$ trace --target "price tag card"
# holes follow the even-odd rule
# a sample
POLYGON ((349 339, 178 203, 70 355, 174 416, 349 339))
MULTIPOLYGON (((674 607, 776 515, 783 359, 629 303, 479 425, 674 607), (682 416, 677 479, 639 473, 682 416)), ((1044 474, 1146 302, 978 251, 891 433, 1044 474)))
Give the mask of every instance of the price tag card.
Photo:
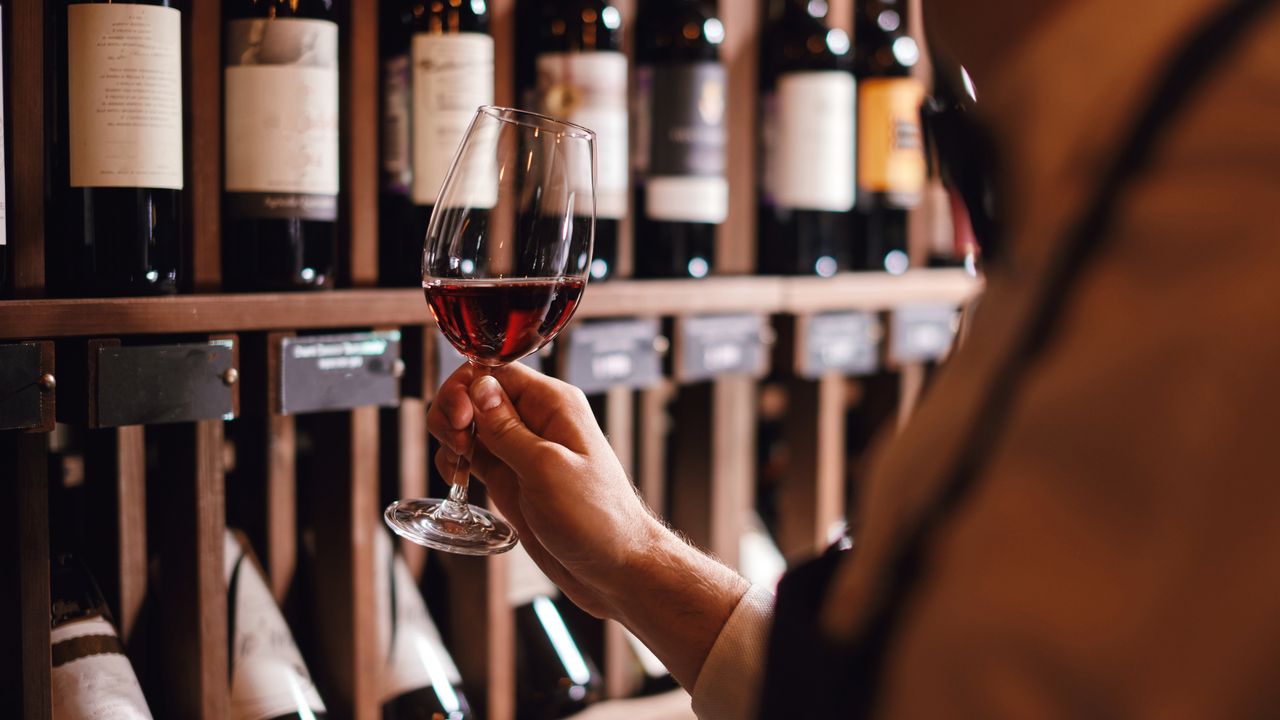
POLYGON ((32 429, 53 430, 52 400, 52 344, 47 342, 28 342, 0 346, 0 430, 32 429))
POLYGON ((280 413, 285 415, 350 409, 365 406, 395 407, 399 402, 399 377, 404 374, 400 354, 401 336, 399 330, 322 336, 288 337, 281 339, 280 413))
POLYGON ((187 422, 215 419, 233 419, 238 371, 234 366, 234 340, 214 340, 208 343, 156 346, 112 346, 96 348, 96 427, 187 422))
POLYGON ((953 305, 909 305, 896 308, 892 314, 890 328, 890 357, 898 363, 929 361, 942 358, 949 352, 959 324, 959 310, 953 305))
POLYGON ((848 375, 866 375, 874 373, 879 368, 879 345, 884 330, 875 314, 864 312, 839 312, 816 315, 808 319, 803 340, 804 344, 799 364, 800 376, 810 379, 815 379, 828 372, 837 372, 848 375))
POLYGON ((565 350, 562 368, 562 377, 588 395, 602 392, 614 387, 645 388, 653 386, 662 376, 662 359, 660 349, 660 324, 657 318, 628 320, 583 322, 566 335, 564 342, 565 350))
MULTIPOLYGON (((436 343, 437 365, 439 373, 437 380, 437 386, 447 378, 458 368, 466 362, 466 358, 454 348, 452 344, 437 329, 436 334, 436 343)), ((521 363, 539 372, 542 372, 542 356, 550 352, 553 344, 549 344, 540 350, 520 360, 521 363)))
POLYGON ((762 315, 742 314, 681 318, 677 319, 675 368, 677 379, 683 382, 696 382, 724 375, 746 375, 757 377, 764 375, 768 367, 768 346, 772 340, 772 329, 762 315))

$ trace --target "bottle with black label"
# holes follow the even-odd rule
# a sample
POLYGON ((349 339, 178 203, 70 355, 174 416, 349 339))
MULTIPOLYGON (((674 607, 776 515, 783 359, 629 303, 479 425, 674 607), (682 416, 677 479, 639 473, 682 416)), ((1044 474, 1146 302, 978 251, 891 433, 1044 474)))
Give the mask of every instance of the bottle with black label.
POLYGON ((152 295, 173 293, 179 288, 183 231, 182 194, 184 185, 182 23, 186 0, 128 0, 121 2, 72 0, 56 4, 50 54, 58 67, 55 77, 59 89, 51 97, 50 149, 53 159, 56 206, 48 236, 48 277, 52 292, 65 295, 152 295))
POLYGON ((590 271, 591 281, 607 280, 615 274, 620 225, 628 212, 628 118, 627 97, 628 75, 627 58, 622 51, 622 17, 618 8, 605 0, 555 0, 542 5, 535 54, 537 111, 592 129, 596 134, 596 216, 594 250, 590 271))
POLYGON ((760 81, 762 163, 759 178, 757 268, 763 274, 832 276, 852 265, 852 211, 855 200, 854 173, 854 127, 855 87, 849 38, 842 30, 828 28, 824 20, 826 3, 801 0, 769 0, 761 44, 760 81))
POLYGON ((919 114, 925 91, 921 82, 910 75, 919 58, 919 48, 908 32, 907 0, 857 0, 855 7, 855 69, 858 80, 858 208, 856 214, 858 246, 857 269, 901 274, 909 268, 907 240, 908 212, 919 204, 925 185, 926 168, 919 114))
POLYGON ((724 66, 719 61, 718 48, 725 31, 708 0, 656 0, 640 5, 637 23, 633 164, 636 190, 635 273, 637 277, 704 277, 713 269, 716 227, 726 219, 728 208, 728 184, 725 176, 726 148, 725 117, 727 84, 724 66))
POLYGON ((333 288, 336 278, 339 171, 339 29, 333 0, 228 0, 224 4, 224 191, 223 275, 225 287, 235 290, 311 290, 333 288))
POLYGON ((375 583, 379 640, 379 656, 387 660, 381 675, 382 720, 467 720, 475 717, 463 691, 460 673, 446 648, 404 559, 393 551, 392 543, 386 532, 378 532, 375 538, 375 583))
POLYGON ((508 600, 515 609, 516 631, 517 720, 551 720, 571 715, 603 698, 603 679, 595 664, 567 625, 555 599, 560 592, 541 571, 521 546, 517 545, 508 556, 508 600))
POLYGON ((141 688, 112 621, 110 612, 96 583, 79 559, 69 554, 59 554, 53 560, 51 571, 52 719, 57 720, 95 720, 99 718, 111 718, 115 720, 151 720, 152 716, 141 688))
POLYGON ((230 717, 234 720, 311 720, 326 718, 326 709, 315 687, 287 624, 267 586, 265 577, 244 535, 229 528, 225 533, 224 550, 225 575, 228 591, 228 607, 230 679, 230 717))

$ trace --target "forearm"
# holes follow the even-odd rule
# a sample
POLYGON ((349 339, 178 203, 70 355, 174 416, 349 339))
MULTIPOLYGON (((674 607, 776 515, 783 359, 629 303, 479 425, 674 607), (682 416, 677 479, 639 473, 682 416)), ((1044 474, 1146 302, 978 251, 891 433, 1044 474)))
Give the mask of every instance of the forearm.
POLYGON ((692 690, 704 663, 721 630, 750 586, 749 582, 733 570, 695 548, 655 521, 650 530, 651 537, 646 550, 611 576, 602 590, 613 608, 612 617, 621 622, 655 653, 681 685, 692 690))

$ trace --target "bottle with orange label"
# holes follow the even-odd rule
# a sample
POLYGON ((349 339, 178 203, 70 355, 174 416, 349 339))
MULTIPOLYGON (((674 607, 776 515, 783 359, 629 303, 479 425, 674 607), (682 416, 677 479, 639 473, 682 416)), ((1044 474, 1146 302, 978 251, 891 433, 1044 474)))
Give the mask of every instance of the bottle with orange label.
POLYGON ((859 249, 854 263, 857 269, 900 274, 908 269, 907 238, 907 211, 919 204, 927 175, 919 113, 924 96, 924 85, 911 74, 921 55, 917 44, 908 31, 907 0, 856 0, 855 37, 855 73, 858 83, 856 236, 859 249))

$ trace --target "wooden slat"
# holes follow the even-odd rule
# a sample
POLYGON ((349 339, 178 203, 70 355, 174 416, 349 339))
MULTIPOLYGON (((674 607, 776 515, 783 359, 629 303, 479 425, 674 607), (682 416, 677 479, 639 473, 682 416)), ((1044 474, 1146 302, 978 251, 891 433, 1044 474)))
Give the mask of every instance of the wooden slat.
MULTIPOLYGON (((322 293, 194 295, 164 298, 21 300, 0 302, 0 339, 108 335, 202 333, 308 328, 431 325, 430 316, 419 290, 348 290, 322 293)), ((743 312, 782 312, 805 313, 841 309, 886 309, 912 302, 963 302, 980 292, 982 284, 960 270, 918 270, 899 277, 873 273, 851 274, 829 279, 806 278, 729 277, 698 280, 616 281, 588 288, 577 319, 743 312)))
POLYGON ((761 15, 759 0, 748 2, 737 0, 718 3, 718 10, 725 29, 725 37, 720 50, 728 74, 727 153, 727 176, 729 180, 729 216, 717 231, 716 258, 716 272, 726 274, 750 273, 755 267, 756 207, 756 183, 757 116, 756 109, 759 24, 761 15))
POLYGON ((228 716, 228 620, 223 558, 225 525, 224 484, 222 464, 223 422, 219 420, 153 427, 161 456, 160 470, 165 480, 152 486, 160 496, 159 551, 162 578, 158 591, 160 630, 157 634, 157 662, 151 667, 157 716, 220 720, 228 716))
POLYGON ((785 424, 789 464, 778 492, 778 545, 788 559, 808 558, 825 548, 827 530, 843 517, 845 509, 844 471, 845 467, 845 379, 830 373, 817 381, 794 379, 789 384, 789 400, 785 424))
POLYGON ((142 675, 145 650, 143 626, 145 622, 144 608, 148 590, 145 460, 145 434, 142 426, 127 426, 118 428, 85 431, 85 482, 93 511, 88 515, 89 535, 100 541, 83 550, 90 556, 92 567, 99 571, 98 580, 115 617, 118 629, 136 669, 142 675))
POLYGON ((187 140, 185 199, 187 210, 187 242, 184 260, 184 272, 191 288, 198 292, 216 291, 221 283, 222 114, 221 0, 202 0, 188 4, 186 46, 187 55, 185 83, 187 102, 186 122, 187 140))
POLYGON ((42 0, 13 0, 8 5, 10 17, 6 17, 9 61, 6 66, 10 102, 7 111, 11 123, 9 196, 12 202, 7 206, 8 236, 12 249, 14 290, 17 297, 39 297, 44 294, 45 278, 45 153, 44 130, 45 93, 44 42, 46 21, 45 4, 42 0))
POLYGON ((671 413, 676 425, 672 428, 672 472, 669 491, 672 496, 672 518, 675 526, 696 543, 730 565, 737 565, 739 544, 747 510, 754 501, 754 382, 751 378, 727 377, 712 382, 680 388, 671 413))
POLYGON ((983 284, 962 270, 941 269, 912 271, 897 277, 882 273, 857 273, 830 279, 814 278, 789 278, 784 282, 779 309, 785 312, 804 313, 844 309, 880 310, 911 303, 950 303, 961 304, 979 292, 983 284))
POLYGON ((327 469, 318 477, 307 479, 316 494, 315 540, 316 546, 317 617, 322 619, 317 628, 321 659, 318 671, 325 685, 325 700, 334 717, 355 720, 376 720, 379 716, 378 678, 381 666, 377 653, 374 583, 373 532, 383 532, 378 504, 378 408, 366 407, 343 413, 332 413, 315 416, 317 467, 327 469))
POLYGON ((0 688, 0 716, 36 720, 46 720, 51 717, 50 602, 49 507, 46 454, 47 435, 3 431, 0 435, 0 452, 13 472, 2 482, 6 516, 0 542, 0 573, 9 580, 0 596, 0 688))
MULTIPOLYGON (((447 575, 447 589, 450 611, 447 624, 453 639, 451 649, 461 672, 468 695, 484 705, 478 714, 491 720, 514 720, 516 715, 515 620, 514 612, 507 599, 507 558, 501 555, 482 558, 440 553, 439 557, 447 575)), ((477 492, 472 491, 472 501, 476 501, 477 492)))
MULTIPOLYGON (((420 498, 427 496, 428 480, 428 435, 426 427, 427 406, 421 398, 403 397, 399 407, 391 411, 396 417, 395 427, 397 434, 397 495, 401 498, 420 498)), ((414 577, 420 577, 427 557, 424 547, 400 538, 401 552, 414 577)))
POLYGON ((667 441, 670 423, 667 408, 673 397, 674 387, 670 382, 665 381, 654 387, 640 392, 637 416, 637 484, 645 501, 660 514, 667 515, 667 441))
POLYGON ((926 369, 923 363, 906 363, 901 366, 899 371, 900 379, 900 398, 898 406, 897 424, 900 429, 905 427, 922 395, 926 379, 926 369))
MULTIPOLYGON (((608 390, 605 395, 603 425, 611 446, 625 472, 634 478, 635 464, 635 393, 629 388, 621 387, 608 390)), ((607 696, 613 698, 627 697, 637 690, 637 677, 632 671, 634 664, 633 655, 620 625, 612 621, 606 621, 603 635, 605 688, 607 696)))
POLYGON ((345 269, 340 271, 354 287, 376 286, 378 269, 379 115, 378 0, 347 0, 344 6, 344 53, 342 59, 342 159, 341 164, 346 202, 343 262, 345 269))

